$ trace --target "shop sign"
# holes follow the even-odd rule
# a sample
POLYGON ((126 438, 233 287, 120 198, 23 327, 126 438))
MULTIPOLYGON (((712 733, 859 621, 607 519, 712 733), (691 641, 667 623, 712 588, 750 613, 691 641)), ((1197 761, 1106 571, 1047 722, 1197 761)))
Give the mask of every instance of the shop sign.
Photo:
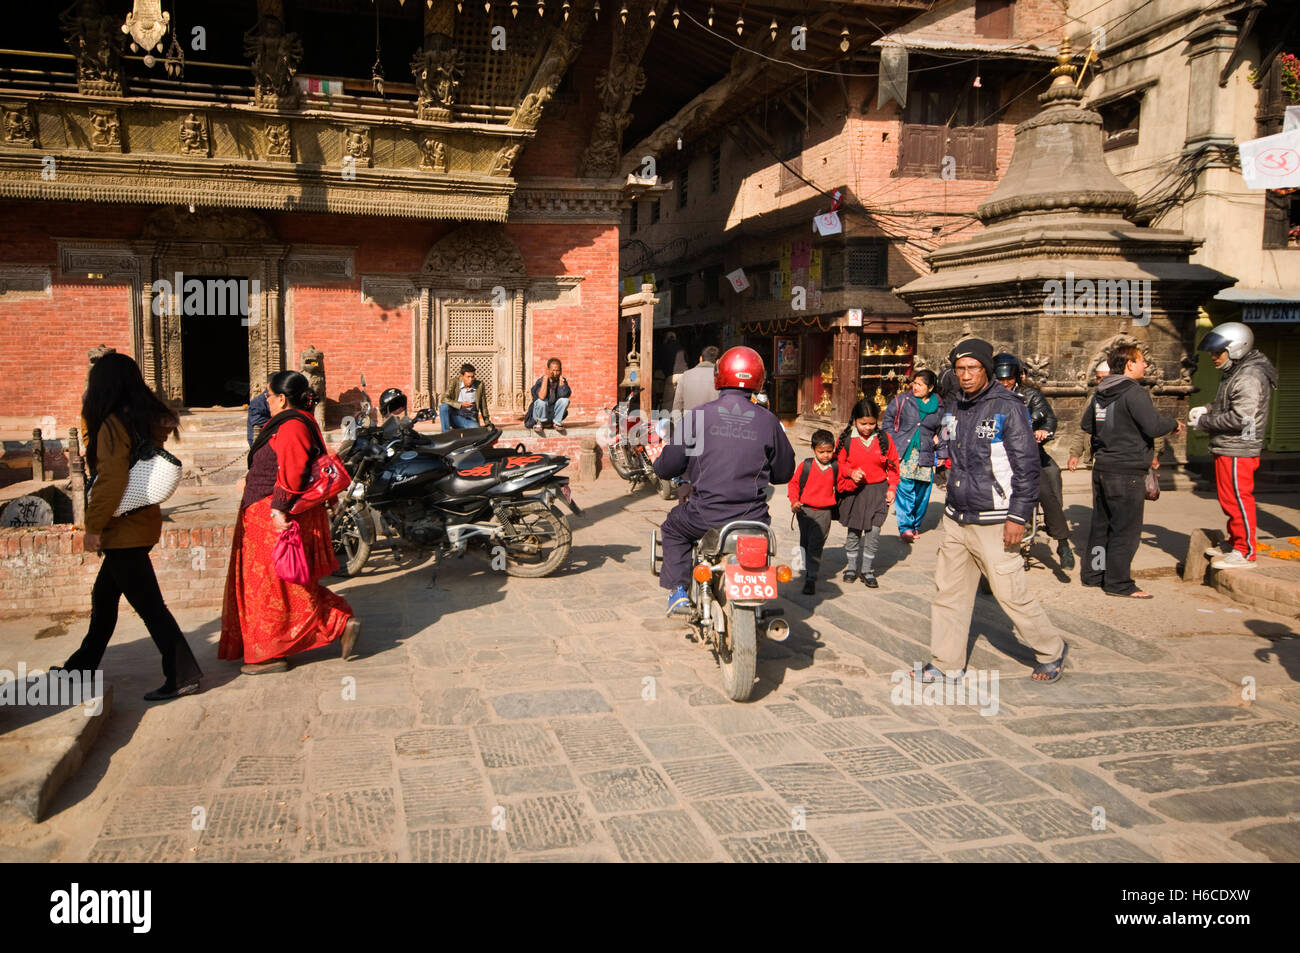
POLYGON ((1244 304, 1242 321, 1246 323, 1300 323, 1300 302, 1288 305, 1266 304, 1244 304))

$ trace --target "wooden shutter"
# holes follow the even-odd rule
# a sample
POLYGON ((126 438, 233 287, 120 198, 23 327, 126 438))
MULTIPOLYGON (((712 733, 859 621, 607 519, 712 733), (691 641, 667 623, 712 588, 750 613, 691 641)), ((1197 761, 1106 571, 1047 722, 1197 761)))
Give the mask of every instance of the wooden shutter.
POLYGON ((975 12, 976 34, 986 37, 1011 38, 1012 34, 1014 0, 975 0, 975 12))
POLYGON ((970 175, 995 176, 997 171, 997 128, 994 124, 984 126, 956 127, 949 130, 948 142, 949 154, 953 155, 957 162, 957 179, 970 175))
POLYGON ((938 171, 942 159, 947 129, 943 126, 904 124, 902 131, 902 138, 900 164, 900 172, 914 175, 938 171))
POLYGON ((1287 452, 1300 451, 1300 336, 1293 332, 1281 336, 1277 343, 1274 361, 1278 374, 1278 385, 1273 394, 1270 412, 1266 449, 1276 452, 1287 452))

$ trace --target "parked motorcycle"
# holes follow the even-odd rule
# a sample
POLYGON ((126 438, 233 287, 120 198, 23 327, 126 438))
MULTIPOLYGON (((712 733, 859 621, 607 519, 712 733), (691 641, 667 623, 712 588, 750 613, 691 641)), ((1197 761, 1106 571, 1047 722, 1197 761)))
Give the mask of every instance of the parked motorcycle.
MULTIPOLYGON (((747 701, 752 694, 756 669, 757 640, 761 636, 780 642, 788 638, 790 630, 782 608, 770 604, 778 597, 778 584, 791 581, 791 567, 771 563, 776 554, 776 538, 768 526, 757 521, 733 521, 720 528, 712 529, 694 545, 692 579, 689 589, 691 638, 709 645, 719 663, 725 693, 734 701, 747 701)), ((662 550, 657 530, 651 530, 651 570, 657 576, 662 564, 662 550)))
MULTIPOLYGON (((380 533, 392 538, 395 545, 433 551, 435 576, 442 556, 463 556, 471 543, 485 546, 509 575, 531 577, 550 575, 566 561, 571 548, 571 529, 556 504, 561 499, 573 514, 582 512, 573 500, 567 477, 557 475, 569 462, 565 456, 528 452, 521 443, 511 450, 494 448, 501 432, 495 427, 464 429, 436 435, 421 434, 391 419, 382 427, 358 427, 354 440, 339 449, 354 482, 335 505, 331 529, 341 575, 354 575, 364 567, 380 533)), ((423 410, 411 423, 427 418, 423 410)))
POLYGON ((619 476, 630 483, 629 491, 634 492, 643 484, 653 487, 663 499, 675 499, 676 487, 672 481, 661 481, 654 470, 653 462, 663 444, 667 422, 652 427, 640 413, 638 405, 629 397, 608 410, 605 434, 605 442, 611 465, 619 476))

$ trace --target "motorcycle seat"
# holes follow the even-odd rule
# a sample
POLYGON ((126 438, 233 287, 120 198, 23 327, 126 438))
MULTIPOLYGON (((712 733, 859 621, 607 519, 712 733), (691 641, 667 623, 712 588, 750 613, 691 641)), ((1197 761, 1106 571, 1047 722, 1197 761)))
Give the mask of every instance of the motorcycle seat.
POLYGON ((490 436, 494 428, 486 427, 479 427, 454 430, 434 435, 422 436, 419 445, 421 449, 441 454, 448 454, 480 443, 490 436))
POLYGON ((708 530, 704 536, 698 541, 698 551, 701 555, 712 556, 717 556, 720 542, 721 527, 715 527, 708 530))
POLYGON ((500 477, 492 473, 481 475, 465 476, 458 470, 446 484, 443 489, 451 496, 470 496, 481 495, 500 482, 500 477))

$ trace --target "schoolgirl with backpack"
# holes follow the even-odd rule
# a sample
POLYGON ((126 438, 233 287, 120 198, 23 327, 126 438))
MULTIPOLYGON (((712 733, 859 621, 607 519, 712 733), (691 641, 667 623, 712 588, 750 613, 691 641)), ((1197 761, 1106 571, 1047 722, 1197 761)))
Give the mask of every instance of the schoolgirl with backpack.
POLYGON ((880 532, 894 499, 900 475, 897 448, 886 432, 876 430, 880 411, 872 399, 862 399, 854 405, 849 424, 841 434, 836 446, 835 459, 838 471, 838 519, 847 529, 845 548, 847 564, 842 580, 849 583, 860 579, 868 588, 879 588, 873 568, 880 532))

